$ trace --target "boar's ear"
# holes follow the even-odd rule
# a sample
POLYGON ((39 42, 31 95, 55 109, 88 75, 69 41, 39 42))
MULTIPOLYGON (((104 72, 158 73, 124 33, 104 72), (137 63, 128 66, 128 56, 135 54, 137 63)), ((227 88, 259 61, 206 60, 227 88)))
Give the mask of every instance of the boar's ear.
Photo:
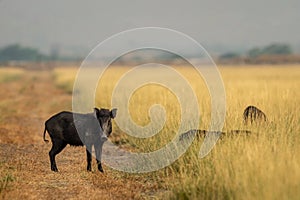
POLYGON ((111 110, 110 114, 111 118, 115 118, 117 113, 117 109, 115 108, 111 110))
POLYGON ((99 114, 100 110, 98 108, 94 108, 94 113, 93 113, 96 118, 99 118, 99 114))

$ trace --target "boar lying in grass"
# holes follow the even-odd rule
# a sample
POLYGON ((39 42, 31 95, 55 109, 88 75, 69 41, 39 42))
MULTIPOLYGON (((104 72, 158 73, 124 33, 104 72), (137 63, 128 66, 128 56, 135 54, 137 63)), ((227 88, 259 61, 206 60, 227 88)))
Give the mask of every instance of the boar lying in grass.
POLYGON ((220 140, 221 139, 225 136, 229 136, 242 135, 249 136, 251 133, 251 131, 247 130, 231 130, 226 132, 218 131, 212 131, 197 129, 193 129, 188 131, 184 133, 182 133, 179 137, 179 141, 181 141, 188 138, 193 136, 199 139, 202 138, 203 138, 207 135, 212 134, 216 136, 220 136, 220 140))
POLYGON ((86 114, 75 113, 64 111, 57 114, 53 116, 45 122, 44 141, 49 142, 45 138, 46 130, 50 136, 52 143, 52 147, 49 153, 51 168, 51 170, 56 172, 58 171, 55 160, 55 156, 59 153, 65 148, 67 144, 74 146, 86 146, 87 162, 87 170, 91 171, 92 150, 92 146, 94 146, 96 154, 96 159, 99 171, 103 173, 103 169, 101 163, 102 146, 112 132, 112 126, 111 119, 115 118, 117 109, 112 109, 111 111, 107 109, 102 109, 94 108, 94 112, 86 114))
POLYGON ((250 121, 250 125, 251 124, 255 122, 266 122, 267 120, 267 118, 264 112, 257 108, 258 107, 252 106, 248 106, 244 111, 243 116, 245 125, 246 123, 247 125, 250 121))

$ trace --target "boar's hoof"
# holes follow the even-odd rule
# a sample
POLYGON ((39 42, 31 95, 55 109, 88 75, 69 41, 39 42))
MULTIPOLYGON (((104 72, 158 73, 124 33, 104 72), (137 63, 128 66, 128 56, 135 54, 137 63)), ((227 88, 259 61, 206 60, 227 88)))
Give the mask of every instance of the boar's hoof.
POLYGON ((87 169, 87 171, 90 171, 88 172, 92 171, 91 168, 91 166, 88 166, 87 169))
POLYGON ((103 173, 104 173, 103 169, 101 165, 102 164, 98 165, 98 170, 103 173))
POLYGON ((51 170, 55 172, 59 172, 58 171, 57 167, 51 167, 51 170))

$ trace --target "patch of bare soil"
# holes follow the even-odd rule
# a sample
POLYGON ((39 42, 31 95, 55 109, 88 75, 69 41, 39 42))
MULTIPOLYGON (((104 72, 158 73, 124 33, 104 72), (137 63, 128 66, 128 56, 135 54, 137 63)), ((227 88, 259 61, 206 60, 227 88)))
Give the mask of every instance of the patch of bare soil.
POLYGON ((92 172, 86 172, 86 157, 84 148, 76 147, 66 147, 57 157, 58 173, 51 172, 48 152, 51 147, 51 143, 44 143, 42 136, 45 121, 52 115, 62 110, 71 110, 71 96, 54 86, 51 75, 51 71, 27 71, 22 78, 13 82, 3 83, 0 84, 0 174, 1 183, 0 194, 0 199, 143 199, 148 198, 158 190, 157 185, 154 181, 147 180, 147 176, 137 176, 114 171, 104 166, 105 173, 103 174, 97 171, 95 161, 92 172))

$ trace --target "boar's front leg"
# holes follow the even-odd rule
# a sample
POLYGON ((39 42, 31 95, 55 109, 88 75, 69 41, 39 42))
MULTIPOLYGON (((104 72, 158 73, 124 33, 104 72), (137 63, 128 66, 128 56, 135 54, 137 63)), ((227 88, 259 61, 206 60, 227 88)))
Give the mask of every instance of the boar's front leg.
POLYGON ((87 171, 91 171, 91 167, 92 155, 92 145, 87 145, 86 147, 87 161, 87 171))
POLYGON ((95 145, 96 159, 98 167, 98 170, 103 173, 104 172, 102 167, 101 162, 102 152, 103 142, 98 142, 100 143, 96 144, 95 145))

